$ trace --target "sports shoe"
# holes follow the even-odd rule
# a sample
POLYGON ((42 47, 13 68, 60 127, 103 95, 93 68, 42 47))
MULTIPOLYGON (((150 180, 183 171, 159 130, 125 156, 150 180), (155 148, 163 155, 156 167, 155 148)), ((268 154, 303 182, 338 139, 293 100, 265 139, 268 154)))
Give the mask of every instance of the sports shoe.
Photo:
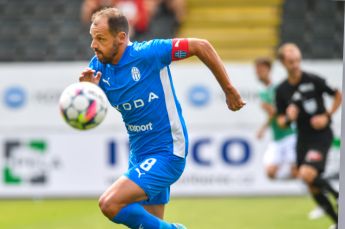
POLYGON ((312 220, 318 219, 324 216, 325 214, 324 210, 321 207, 317 206, 317 207, 310 211, 308 215, 308 217, 311 221, 312 220))
POLYGON ((187 229, 184 225, 180 224, 173 224, 176 228, 177 229, 187 229))

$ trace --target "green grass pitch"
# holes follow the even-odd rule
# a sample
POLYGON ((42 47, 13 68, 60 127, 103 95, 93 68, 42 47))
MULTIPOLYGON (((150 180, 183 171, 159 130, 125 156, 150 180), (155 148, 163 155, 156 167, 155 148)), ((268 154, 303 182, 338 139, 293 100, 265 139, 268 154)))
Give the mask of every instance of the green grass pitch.
MULTIPOLYGON (((331 222, 327 217, 312 221, 307 219, 307 213, 315 206, 309 197, 281 197, 259 198, 241 198, 174 198, 166 209, 166 220, 173 222, 179 222, 184 224, 190 229, 327 229, 331 222)), ((109 221, 100 213, 96 199, 88 200, 0 200, 0 229, 97 229, 126 228, 114 224, 109 221)))

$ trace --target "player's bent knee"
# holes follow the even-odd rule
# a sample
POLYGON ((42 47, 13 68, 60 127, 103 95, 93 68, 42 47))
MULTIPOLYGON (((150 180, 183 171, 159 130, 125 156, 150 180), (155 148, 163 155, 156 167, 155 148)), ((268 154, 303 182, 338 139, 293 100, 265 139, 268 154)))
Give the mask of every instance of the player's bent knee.
POLYGON ((266 174, 270 179, 274 179, 276 178, 277 168, 276 166, 268 166, 266 169, 266 174))
POLYGON ((303 171, 298 173, 299 178, 303 180, 306 184, 310 184, 312 183, 312 179, 311 179, 309 174, 303 171))
POLYGON ((273 179, 277 178, 276 177, 276 173, 272 171, 267 171, 266 174, 268 177, 268 178, 273 179))
POLYGON ((117 215, 117 213, 125 206, 123 206, 107 196, 101 196, 99 200, 99 207, 102 212, 107 218, 112 219, 117 215))
POLYGON ((102 196, 99 200, 99 207, 102 213, 109 218, 109 215, 111 207, 110 205, 111 205, 110 201, 107 200, 107 198, 102 196))
POLYGON ((306 183, 311 185, 317 175, 317 171, 313 168, 309 166, 301 166, 301 167, 298 172, 298 176, 306 183))

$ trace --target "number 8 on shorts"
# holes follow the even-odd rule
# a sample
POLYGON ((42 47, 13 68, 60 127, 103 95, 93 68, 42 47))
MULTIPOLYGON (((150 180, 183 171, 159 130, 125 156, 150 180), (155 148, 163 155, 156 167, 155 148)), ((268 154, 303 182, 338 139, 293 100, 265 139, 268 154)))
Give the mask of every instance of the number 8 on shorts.
POLYGON ((157 160, 154 158, 150 158, 146 159, 143 163, 140 164, 140 168, 147 172, 149 171, 156 162, 157 160))

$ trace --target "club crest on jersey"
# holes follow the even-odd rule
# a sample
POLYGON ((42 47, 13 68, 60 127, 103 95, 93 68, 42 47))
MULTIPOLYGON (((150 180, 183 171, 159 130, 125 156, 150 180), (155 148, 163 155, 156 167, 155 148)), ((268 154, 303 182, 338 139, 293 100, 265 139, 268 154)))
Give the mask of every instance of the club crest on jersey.
POLYGON ((141 75, 139 69, 136 67, 132 67, 131 71, 132 77, 134 81, 139 81, 141 77, 141 75))
POLYGON ((187 52, 180 50, 179 50, 174 53, 174 57, 178 59, 182 59, 187 57, 187 52))

